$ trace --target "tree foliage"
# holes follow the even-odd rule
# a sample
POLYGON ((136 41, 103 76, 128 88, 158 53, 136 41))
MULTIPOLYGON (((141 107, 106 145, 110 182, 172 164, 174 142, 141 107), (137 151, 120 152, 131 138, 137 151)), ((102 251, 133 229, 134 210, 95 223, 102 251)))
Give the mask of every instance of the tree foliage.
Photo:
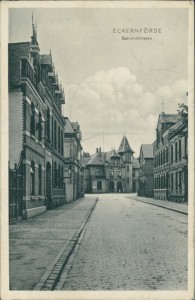
POLYGON ((188 106, 183 103, 179 103, 179 105, 178 103, 179 109, 177 110, 179 115, 180 115, 183 120, 183 121, 186 125, 187 127, 188 123, 188 106))

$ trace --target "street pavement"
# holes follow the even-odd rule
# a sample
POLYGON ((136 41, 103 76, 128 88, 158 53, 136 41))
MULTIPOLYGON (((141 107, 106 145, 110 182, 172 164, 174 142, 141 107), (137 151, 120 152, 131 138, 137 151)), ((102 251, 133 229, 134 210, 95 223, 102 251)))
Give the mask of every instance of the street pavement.
POLYGON ((72 239, 94 206, 98 197, 91 195, 73 202, 65 205, 55 210, 49 211, 43 214, 28 220, 19 222, 9 226, 9 258, 10 290, 32 290, 44 275, 48 273, 48 267, 51 267, 52 263, 59 254, 62 249, 72 243, 72 239))
MULTIPOLYGON (((68 268, 64 268, 55 290, 187 290, 187 268, 188 264, 187 257, 187 238, 188 234, 187 227, 188 218, 186 214, 182 214, 175 211, 156 206, 129 198, 127 194, 101 194, 83 235, 71 256, 68 268)), ((135 195, 128 195, 134 198, 135 195)))

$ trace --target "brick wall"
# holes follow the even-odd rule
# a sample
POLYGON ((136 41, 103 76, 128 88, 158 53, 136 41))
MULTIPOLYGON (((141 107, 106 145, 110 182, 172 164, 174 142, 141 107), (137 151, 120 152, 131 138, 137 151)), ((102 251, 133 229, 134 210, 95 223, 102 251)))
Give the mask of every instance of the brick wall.
POLYGON ((21 56, 26 57, 28 57, 29 54, 28 53, 30 45, 30 43, 29 42, 25 42, 23 43, 15 43, 9 44, 8 49, 8 58, 9 64, 8 62, 9 81, 9 86, 15 85, 19 85, 20 83, 20 58, 21 56))
POLYGON ((12 168, 14 167, 14 163, 18 163, 20 159, 20 155, 23 147, 23 112, 22 95, 21 91, 17 90, 19 91, 11 91, 9 94, 9 155, 10 167, 12 168))

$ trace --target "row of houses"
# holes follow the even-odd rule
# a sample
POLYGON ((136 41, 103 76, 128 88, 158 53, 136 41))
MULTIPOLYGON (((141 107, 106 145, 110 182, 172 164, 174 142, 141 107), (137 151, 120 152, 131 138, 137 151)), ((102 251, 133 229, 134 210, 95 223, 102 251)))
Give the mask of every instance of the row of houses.
POLYGON ((102 152, 100 147, 96 149, 96 153, 90 156, 87 152, 83 156, 84 178, 84 191, 87 193, 100 193, 137 192, 139 196, 150 197, 161 200, 166 200, 180 202, 188 202, 188 153, 187 146, 188 132, 186 119, 177 114, 165 114, 163 111, 159 116, 156 131, 156 141, 152 144, 142 144, 140 148, 139 159, 133 157, 134 152, 130 146, 126 136, 124 136, 118 149, 107 152, 102 152))
POLYGON ((9 114, 9 207, 10 221, 20 218, 30 218, 47 210, 55 208, 67 202, 77 199, 83 195, 83 190, 82 181, 83 175, 81 159, 81 153, 82 149, 81 142, 81 131, 78 122, 72 122, 62 114, 62 105, 65 104, 65 97, 64 90, 59 81, 52 59, 52 54, 41 54, 37 38, 36 27, 33 24, 33 34, 30 42, 10 43, 9 46, 9 114))
POLYGON ((150 197, 154 197, 154 199, 165 200, 180 202, 188 202, 188 135, 187 121, 178 114, 165 114, 163 111, 159 116, 156 131, 156 139, 152 145, 142 145, 140 151, 140 170, 139 189, 138 194, 141 196, 150 197))

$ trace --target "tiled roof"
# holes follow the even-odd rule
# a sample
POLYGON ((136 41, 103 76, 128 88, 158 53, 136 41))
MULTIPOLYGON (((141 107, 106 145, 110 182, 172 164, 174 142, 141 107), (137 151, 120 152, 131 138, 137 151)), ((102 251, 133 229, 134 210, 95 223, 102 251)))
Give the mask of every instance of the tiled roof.
POLYGON ((117 153, 115 149, 114 149, 111 154, 110 157, 119 158, 121 158, 121 156, 117 153))
POLYGON ((120 145, 118 151, 116 152, 121 153, 130 152, 134 153, 134 152, 130 146, 128 141, 126 137, 127 136, 123 136, 123 138, 120 145))
POLYGON ((105 156, 106 156, 104 152, 98 152, 94 154, 93 154, 90 159, 87 163, 87 165, 104 165, 105 163, 105 156))
POLYGON ((71 125, 71 123, 67 117, 63 119, 65 119, 65 134, 67 133, 71 134, 69 133, 74 133, 74 131, 71 125))
POLYGON ((176 123, 178 120, 178 114, 169 114, 161 113, 160 116, 160 121, 163 123, 176 123))
POLYGON ((141 147, 143 153, 143 157, 146 158, 153 158, 153 145, 151 144, 142 144, 141 147))
POLYGON ((52 65, 52 56, 49 54, 44 54, 42 55, 41 56, 41 64, 50 65, 52 65))

